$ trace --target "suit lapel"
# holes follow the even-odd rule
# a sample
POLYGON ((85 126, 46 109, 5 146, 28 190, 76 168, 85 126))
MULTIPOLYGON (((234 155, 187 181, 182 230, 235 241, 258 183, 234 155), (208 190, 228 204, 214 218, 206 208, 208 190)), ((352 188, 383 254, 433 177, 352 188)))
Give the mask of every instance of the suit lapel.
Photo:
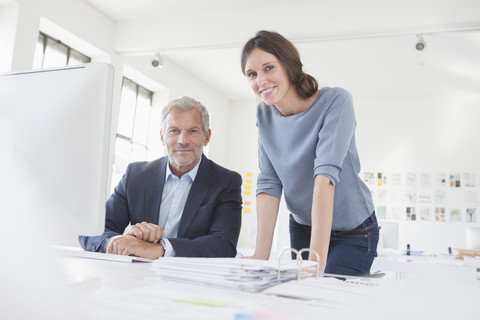
POLYGON ((210 161, 202 154, 202 159, 195 179, 190 190, 182 215, 180 223, 177 237, 180 238, 184 237, 185 233, 188 229, 192 222, 198 209, 199 208, 209 189, 210 183, 211 183, 209 178, 210 174, 210 161))
POLYGON ((166 166, 169 157, 164 157, 159 160, 159 164, 155 166, 151 173, 147 183, 145 184, 144 189, 145 218, 144 221, 153 223, 158 224, 159 218, 159 213, 163 191, 164 183, 165 182, 166 166))

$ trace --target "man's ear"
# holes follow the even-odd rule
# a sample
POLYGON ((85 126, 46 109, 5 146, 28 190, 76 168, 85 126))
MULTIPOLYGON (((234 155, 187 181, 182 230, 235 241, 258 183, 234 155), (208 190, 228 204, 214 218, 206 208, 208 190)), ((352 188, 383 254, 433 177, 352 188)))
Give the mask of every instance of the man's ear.
POLYGON ((160 136, 162 144, 165 145, 165 143, 163 135, 163 129, 161 129, 160 132, 160 136))
POLYGON ((204 143, 204 146, 207 146, 210 140, 211 134, 211 129, 209 129, 206 135, 204 143))

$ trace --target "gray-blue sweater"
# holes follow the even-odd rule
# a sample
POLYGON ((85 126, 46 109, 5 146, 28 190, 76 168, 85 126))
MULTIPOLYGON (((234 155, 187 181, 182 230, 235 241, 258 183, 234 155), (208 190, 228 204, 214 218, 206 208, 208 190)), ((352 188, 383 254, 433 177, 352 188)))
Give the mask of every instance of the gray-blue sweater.
POLYGON ((256 193, 267 193, 280 199, 283 190, 287 206, 296 221, 301 224, 311 225, 311 214, 314 180, 315 176, 320 174, 329 177, 335 188, 333 220, 332 230, 350 230, 355 228, 374 212, 374 207, 369 189, 358 175, 361 168, 355 142, 355 132, 356 123, 351 94, 342 88, 322 88, 315 102, 304 112, 290 116, 283 116, 274 107, 259 103, 257 110, 257 125, 259 133, 259 174, 256 193))

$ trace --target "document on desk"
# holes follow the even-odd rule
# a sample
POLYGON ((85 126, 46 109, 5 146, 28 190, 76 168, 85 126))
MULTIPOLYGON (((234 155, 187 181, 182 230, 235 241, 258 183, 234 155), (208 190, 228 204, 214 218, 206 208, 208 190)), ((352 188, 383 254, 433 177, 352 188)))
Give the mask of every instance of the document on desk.
POLYGON ((349 301, 358 301, 359 299, 371 297, 377 290, 378 284, 372 280, 359 278, 338 279, 333 277, 321 277, 317 278, 311 277, 282 283, 264 290, 264 294, 303 300, 314 301, 321 301, 333 303, 341 302, 346 303, 349 301))
POLYGON ((111 261, 128 263, 137 262, 153 262, 154 260, 132 256, 126 256, 120 255, 86 251, 80 248, 63 246, 51 246, 52 251, 54 254, 72 256, 76 257, 111 261))
MULTIPOLYGON (((197 283, 211 286, 236 289, 251 292, 260 292, 269 287, 289 280, 296 279, 298 265, 297 261, 284 262, 279 266, 277 262, 251 259, 219 258, 193 258, 167 257, 155 261, 151 266, 156 270, 159 277, 164 280, 170 280, 191 283, 197 283)), ((307 267, 316 266, 315 262, 304 261, 302 266, 307 267)))

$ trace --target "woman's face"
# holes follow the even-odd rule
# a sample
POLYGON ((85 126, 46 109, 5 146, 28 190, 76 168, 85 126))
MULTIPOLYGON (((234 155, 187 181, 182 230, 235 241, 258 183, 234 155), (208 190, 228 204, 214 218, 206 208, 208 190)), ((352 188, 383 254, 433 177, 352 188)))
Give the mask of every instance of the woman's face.
POLYGON ((294 90, 290 83, 286 70, 282 63, 273 55, 267 52, 257 48, 254 48, 248 56, 245 67, 245 74, 253 91, 265 104, 279 106, 294 90))

